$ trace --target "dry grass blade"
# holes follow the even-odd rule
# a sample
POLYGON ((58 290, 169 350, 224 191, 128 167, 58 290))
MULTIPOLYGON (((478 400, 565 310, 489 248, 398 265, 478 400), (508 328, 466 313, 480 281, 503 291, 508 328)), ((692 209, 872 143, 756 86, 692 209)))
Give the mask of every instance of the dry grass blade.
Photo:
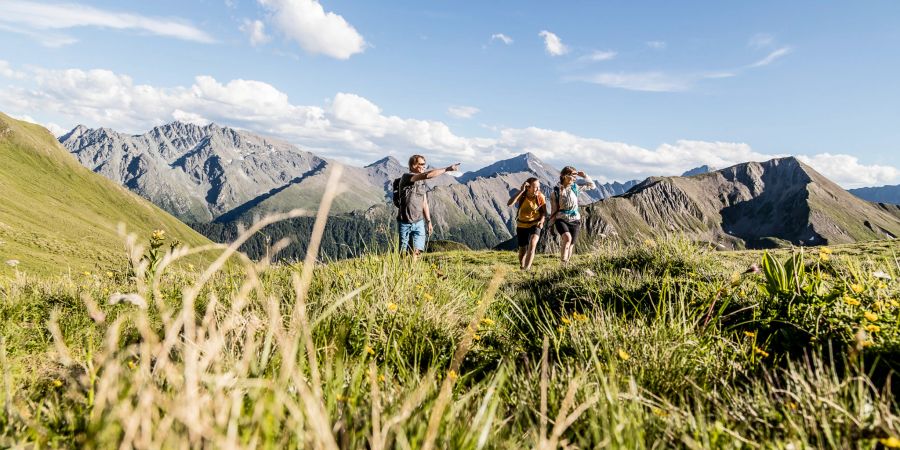
POLYGON ((496 292, 506 275, 506 268, 501 266, 495 269, 494 275, 488 286, 464 335, 454 354, 448 373, 443 382, 434 407, 432 408, 425 439, 422 446, 422 450, 428 450, 432 449, 437 436, 444 410, 449 402, 453 386, 460 366, 474 339, 475 332, 488 307, 493 299, 496 292))
POLYGON ((544 445, 546 441, 546 433, 548 417, 547 406, 547 392, 549 380, 548 366, 549 338, 546 334, 543 339, 541 363, 540 394, 540 416, 539 441, 539 447, 544 445))
POLYGON ((374 361, 370 360, 369 365, 369 376, 371 403, 371 418, 372 422, 371 427, 372 431, 371 442, 371 446, 372 450, 382 450, 384 447, 382 435, 381 420, 381 395, 378 383, 377 367, 374 361))

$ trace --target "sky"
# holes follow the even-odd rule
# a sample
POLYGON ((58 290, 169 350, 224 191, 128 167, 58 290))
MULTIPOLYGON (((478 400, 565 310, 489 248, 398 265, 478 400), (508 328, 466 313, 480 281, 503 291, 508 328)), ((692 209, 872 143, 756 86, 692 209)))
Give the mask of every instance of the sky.
POLYGON ((762 1, 746 2, 498 1, 200 0, 104 0, 77 2, 0 0, 0 112, 44 125, 58 136, 78 124, 137 134, 168 122, 217 123, 283 139, 315 154, 362 166, 390 154, 404 162, 413 153, 425 154, 433 166, 461 162, 463 170, 475 170, 494 161, 529 151, 555 166, 573 165, 604 182, 677 174, 705 163, 719 169, 738 163, 794 155, 846 188, 900 183, 900 2, 889 0, 864 2, 762 1))

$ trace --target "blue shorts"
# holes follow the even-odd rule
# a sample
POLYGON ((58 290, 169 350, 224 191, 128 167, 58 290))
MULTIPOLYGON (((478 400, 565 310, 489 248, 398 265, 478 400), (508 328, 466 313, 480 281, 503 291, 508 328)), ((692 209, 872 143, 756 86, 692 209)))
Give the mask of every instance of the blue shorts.
POLYGON ((413 248, 424 252, 426 240, 426 228, 424 219, 423 219, 413 223, 398 222, 399 228, 399 251, 401 252, 409 251, 413 248))

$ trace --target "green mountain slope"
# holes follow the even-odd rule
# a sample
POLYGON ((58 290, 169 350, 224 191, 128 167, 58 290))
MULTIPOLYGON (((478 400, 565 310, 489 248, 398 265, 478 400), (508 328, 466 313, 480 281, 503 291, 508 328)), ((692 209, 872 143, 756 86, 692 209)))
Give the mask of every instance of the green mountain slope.
POLYGON ((50 132, 40 126, 15 120, 0 112, 0 221, 0 276, 9 276, 16 270, 32 273, 52 274, 72 271, 89 271, 102 268, 121 267, 125 262, 124 244, 117 232, 117 223, 124 222, 128 230, 145 236, 155 229, 165 230, 169 236, 190 245, 202 245, 210 241, 165 212, 113 182, 84 168, 61 146, 50 132))

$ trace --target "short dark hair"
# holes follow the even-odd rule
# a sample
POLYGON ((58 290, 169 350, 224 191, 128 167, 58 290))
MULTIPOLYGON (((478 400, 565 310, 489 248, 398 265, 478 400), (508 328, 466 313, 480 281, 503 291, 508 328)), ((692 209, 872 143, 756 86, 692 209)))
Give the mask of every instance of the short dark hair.
POLYGON ((413 165, 421 158, 424 162, 426 160, 424 156, 416 154, 410 157, 408 163, 408 169, 412 169, 413 165))
POLYGON ((531 177, 526 180, 527 185, 528 184, 530 184, 534 182, 539 181, 538 178, 534 177, 531 177))
POLYGON ((575 168, 571 166, 566 166, 561 170, 560 175, 560 183, 562 183, 565 176, 567 176, 573 174, 577 172, 575 168))

